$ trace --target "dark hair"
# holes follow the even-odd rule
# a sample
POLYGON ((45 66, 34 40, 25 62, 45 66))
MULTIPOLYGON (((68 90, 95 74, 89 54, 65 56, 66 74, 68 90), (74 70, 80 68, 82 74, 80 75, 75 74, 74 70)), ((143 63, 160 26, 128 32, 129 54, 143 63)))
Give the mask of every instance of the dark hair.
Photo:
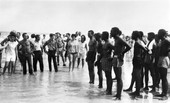
POLYGON ((54 36, 54 34, 52 33, 50 33, 50 38, 54 36))
POLYGON ((65 34, 70 36, 70 33, 67 33, 65 34))
POLYGON ((94 36, 97 41, 99 41, 101 37, 101 34, 99 33, 95 33, 94 36))
POLYGON ((27 33, 23 33, 22 36, 23 37, 25 37, 23 36, 27 34, 27 33))
POLYGON ((118 27, 113 27, 111 30, 111 37, 116 37, 116 35, 119 35, 119 37, 122 33, 119 29, 118 27))
POLYGON ((158 32, 158 39, 161 39, 169 34, 167 32, 165 29, 160 29, 158 32))
POLYGON ((142 38, 144 35, 145 34, 141 31, 137 31, 139 32, 139 38, 142 39, 142 38))
POLYGON ((86 36, 85 35, 81 35, 81 38, 84 37, 84 41, 86 41, 86 36))
POLYGON ((18 37, 17 36, 17 34, 13 31, 11 31, 9 35, 10 36, 18 37))
POLYGON ((101 38, 103 38, 101 39, 105 41, 108 40, 109 36, 109 33, 107 31, 103 31, 105 32, 102 32, 101 38))
POLYGON ((31 34, 31 38, 35 38, 36 35, 35 34, 31 34))
POLYGON ((87 31, 90 32, 91 32, 92 35, 94 35, 94 31, 92 30, 87 31))
POLYGON ((77 34, 72 34, 71 36, 72 38, 77 36, 75 35, 77 34))
POLYGON ((155 33, 153 32, 149 32, 148 35, 149 38, 150 36, 152 40, 153 39, 155 38, 155 33))
POLYGON ((138 37, 139 39, 141 35, 140 35, 139 31, 133 31, 132 34, 132 36, 131 36, 133 40, 137 40, 138 37))
POLYGON ((35 34, 35 39, 36 39, 41 36, 38 34, 36 36, 35 34))

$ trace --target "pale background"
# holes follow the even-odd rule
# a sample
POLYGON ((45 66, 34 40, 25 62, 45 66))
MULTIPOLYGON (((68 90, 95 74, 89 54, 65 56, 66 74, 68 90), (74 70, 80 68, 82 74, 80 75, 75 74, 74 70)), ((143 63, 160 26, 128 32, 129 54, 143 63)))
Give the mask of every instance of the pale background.
POLYGON ((9 31, 14 30, 22 32, 36 32, 47 33, 56 32, 67 33, 67 32, 71 33, 75 33, 76 31, 80 31, 84 34, 87 34, 87 31, 91 29, 95 31, 95 32, 110 31, 111 28, 115 26, 119 27, 125 35, 131 35, 133 30, 141 30, 145 33, 152 31, 157 33, 158 29, 165 28, 163 29, 170 30, 170 0, 0 0, 0 31, 9 31))

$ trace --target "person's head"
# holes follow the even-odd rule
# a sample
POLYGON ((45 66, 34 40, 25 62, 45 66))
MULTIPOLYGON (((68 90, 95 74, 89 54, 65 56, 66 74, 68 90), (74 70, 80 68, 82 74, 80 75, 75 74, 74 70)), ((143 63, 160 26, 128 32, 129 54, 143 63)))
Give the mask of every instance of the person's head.
POLYGON ((18 31, 16 35, 18 39, 19 39, 21 35, 20 31, 19 33, 18 31))
POLYGON ((166 30, 164 29, 160 29, 158 32, 158 39, 162 39, 161 40, 167 37, 168 34, 166 30))
POLYGON ((111 30, 110 35, 111 33, 111 37, 115 37, 114 38, 121 35, 122 33, 119 29, 118 27, 113 27, 111 30))
POLYGON ((36 41, 40 41, 40 35, 38 33, 36 36, 35 34, 35 39, 36 41))
POLYGON ((86 39, 85 35, 81 35, 81 41, 82 43, 86 41, 86 39))
POLYGON ((61 37, 61 34, 58 32, 55 33, 56 37, 56 38, 61 37))
POLYGON ((125 37, 126 41, 130 41, 130 37, 128 36, 125 37))
POLYGON ((143 40, 144 34, 142 31, 139 31, 139 37, 142 41, 143 40))
POLYGON ((76 34, 72 34, 71 36, 72 40, 75 40, 76 36, 76 34))
POLYGON ((131 36, 132 40, 136 40, 135 41, 139 38, 140 38, 140 34, 139 31, 133 31, 131 36))
POLYGON ((43 34, 43 38, 47 37, 45 36, 47 35, 43 34))
POLYGON ((70 37, 70 33, 66 33, 66 37, 70 37))
POLYGON ((51 33, 50 34, 50 38, 51 40, 55 39, 55 34, 51 33))
POLYGON ((16 41, 17 34, 16 33, 16 32, 11 31, 9 35, 9 40, 12 42, 16 41))
POLYGON ((100 41, 101 37, 101 34, 99 33, 95 33, 94 36, 97 41, 100 41))
POLYGON ((109 33, 106 31, 102 32, 102 34, 101 39, 105 41, 107 41, 109 38, 109 33))
POLYGON ((91 38, 93 37, 94 33, 94 31, 93 30, 89 30, 88 33, 88 37, 91 38))
POLYGON ((27 40, 29 37, 27 33, 23 33, 22 36, 24 40, 27 40))
POLYGON ((35 34, 31 34, 31 38, 35 38, 35 34))
POLYGON ((147 38, 150 42, 151 41, 155 38, 155 33, 153 32, 149 32, 147 38))
POLYGON ((79 36, 81 36, 81 32, 79 30, 78 35, 79 36))

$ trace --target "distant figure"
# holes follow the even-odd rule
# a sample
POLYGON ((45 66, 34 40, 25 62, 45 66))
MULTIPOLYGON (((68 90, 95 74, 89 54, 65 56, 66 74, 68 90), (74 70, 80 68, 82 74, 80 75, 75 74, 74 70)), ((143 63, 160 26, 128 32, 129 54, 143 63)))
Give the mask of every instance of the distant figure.
POLYGON ((70 33, 66 33, 66 38, 65 43, 66 41, 65 52, 65 56, 64 54, 65 58, 65 62, 66 62, 68 57, 68 53, 69 47, 68 49, 68 44, 71 39, 70 33))
POLYGON ((61 56, 63 62, 63 66, 66 66, 65 61, 64 55, 63 55, 65 48, 64 49, 65 45, 63 38, 62 38, 60 33, 56 33, 57 37, 56 40, 58 48, 57 61, 59 66, 59 56, 61 56))
POLYGON ((29 40, 28 41, 28 37, 29 37, 27 33, 23 33, 22 35, 23 39, 24 40, 20 41, 18 47, 20 49, 18 49, 21 55, 22 55, 22 58, 23 62, 22 60, 23 68, 23 74, 26 75, 27 73, 27 65, 26 65, 28 62, 29 71, 30 75, 33 75, 32 62, 31 57, 33 53, 34 48, 34 44, 29 40))
POLYGON ((80 61, 81 59, 82 63, 82 69, 84 66, 84 61, 87 49, 87 45, 85 41, 86 41, 86 39, 85 35, 81 35, 81 39, 79 43, 78 41, 78 56, 77 63, 77 67, 79 67, 80 61))
POLYGON ((44 51, 48 56, 49 69, 50 73, 52 71, 52 67, 51 60, 53 60, 53 64, 54 66, 55 72, 58 72, 58 68, 56 59, 56 55, 58 51, 57 44, 55 38, 55 34, 50 34, 50 39, 48 41, 47 40, 43 46, 44 51), (48 46, 48 51, 46 50, 46 46, 48 46))
POLYGON ((89 82, 90 84, 94 84, 95 77, 94 68, 94 64, 96 57, 97 42, 94 36, 94 31, 93 30, 89 30, 88 32, 88 36, 90 39, 89 43, 88 44, 88 50, 87 54, 86 61, 88 65, 89 75, 90 81, 89 82))
POLYGON ((44 45, 46 41, 46 36, 47 35, 43 34, 42 43, 42 45, 44 45))

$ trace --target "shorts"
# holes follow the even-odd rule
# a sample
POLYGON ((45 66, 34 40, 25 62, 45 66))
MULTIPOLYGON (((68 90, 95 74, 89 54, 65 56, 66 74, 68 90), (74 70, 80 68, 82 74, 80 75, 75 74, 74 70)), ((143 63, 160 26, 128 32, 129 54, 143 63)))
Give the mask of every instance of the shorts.
POLYGON ((12 61, 16 61, 16 55, 15 54, 11 55, 13 54, 6 54, 6 60, 7 62, 12 61))

